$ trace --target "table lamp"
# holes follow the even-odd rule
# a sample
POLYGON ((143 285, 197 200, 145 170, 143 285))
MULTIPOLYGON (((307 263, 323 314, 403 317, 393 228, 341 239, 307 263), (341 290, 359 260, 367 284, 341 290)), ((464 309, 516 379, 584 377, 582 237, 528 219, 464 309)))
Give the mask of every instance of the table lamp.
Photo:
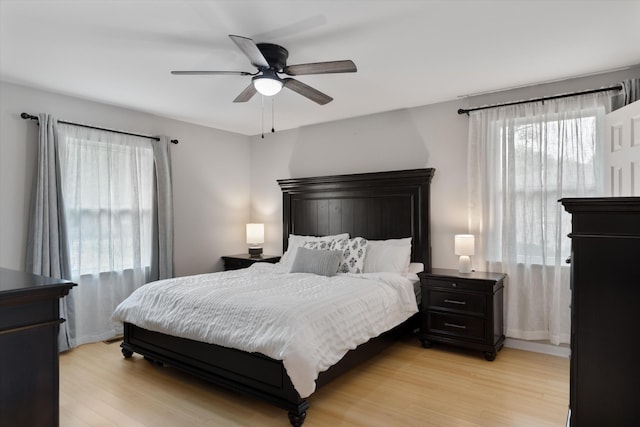
POLYGON ((264 224, 260 223, 250 223, 246 225, 246 241, 249 246, 249 254, 253 257, 259 257, 263 254, 263 249, 261 245, 264 243, 264 224))
POLYGON ((474 246, 475 242, 474 235, 468 234, 462 234, 458 235, 455 235, 455 254, 459 256, 459 273, 470 273, 472 270, 471 266, 470 255, 474 255, 474 246))

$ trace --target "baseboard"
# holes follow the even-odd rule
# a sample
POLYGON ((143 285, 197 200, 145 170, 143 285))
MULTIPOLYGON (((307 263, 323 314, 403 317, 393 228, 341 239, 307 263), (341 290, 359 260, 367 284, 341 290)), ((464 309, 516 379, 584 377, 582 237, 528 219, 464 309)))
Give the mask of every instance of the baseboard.
POLYGON ((121 334, 105 340, 103 340, 103 343, 108 344, 110 344, 116 342, 121 342, 123 339, 123 335, 121 334))
POLYGON ((519 340, 521 339, 506 338, 504 346, 507 347, 522 350, 552 355, 566 358, 570 357, 570 348, 565 345, 556 346, 547 342, 519 340))

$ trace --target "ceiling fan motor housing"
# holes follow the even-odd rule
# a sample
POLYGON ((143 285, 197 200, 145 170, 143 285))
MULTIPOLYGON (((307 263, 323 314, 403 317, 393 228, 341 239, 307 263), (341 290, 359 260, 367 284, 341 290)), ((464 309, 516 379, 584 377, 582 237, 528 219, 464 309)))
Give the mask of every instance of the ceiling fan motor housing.
POLYGON ((271 67, 273 69, 280 72, 285 68, 288 57, 288 51, 283 47, 275 44, 265 43, 258 43, 256 45, 260 51, 271 67))

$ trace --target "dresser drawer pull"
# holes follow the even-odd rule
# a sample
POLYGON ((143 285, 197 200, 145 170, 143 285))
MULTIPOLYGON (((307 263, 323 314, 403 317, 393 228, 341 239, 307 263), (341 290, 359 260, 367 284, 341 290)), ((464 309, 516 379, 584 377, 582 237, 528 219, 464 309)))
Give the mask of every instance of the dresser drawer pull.
POLYGON ((37 328, 58 325, 66 321, 64 318, 59 318, 61 319, 44 322, 37 323, 29 325, 13 328, 0 330, 0 335, 3 335, 7 334, 20 332, 29 330, 37 328))
POLYGON ((444 324, 446 327, 450 327, 460 329, 465 329, 468 328, 464 325, 460 325, 451 323, 446 323, 444 324))
POLYGON ((444 302, 447 303, 461 305, 466 305, 466 301, 454 300, 449 299, 445 299, 444 302))

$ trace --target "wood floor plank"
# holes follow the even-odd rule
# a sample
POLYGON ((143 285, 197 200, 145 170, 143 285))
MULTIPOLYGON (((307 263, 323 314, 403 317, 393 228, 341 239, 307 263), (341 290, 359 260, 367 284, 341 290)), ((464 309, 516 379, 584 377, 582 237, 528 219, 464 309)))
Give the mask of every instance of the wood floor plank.
MULTIPOLYGON (((378 356, 336 380, 310 397, 306 427, 345 426, 387 427, 392 426, 527 427, 562 426, 566 420, 569 395, 569 359, 506 348, 500 351, 494 362, 487 362, 480 353, 443 346, 423 349, 415 337, 406 337, 378 356)), ((227 391, 169 367, 161 367, 148 362, 136 354, 129 360, 122 357, 118 343, 97 343, 82 346, 60 356, 60 426, 65 427, 110 426, 144 427, 203 426, 288 426, 286 411, 246 396, 227 391)))

